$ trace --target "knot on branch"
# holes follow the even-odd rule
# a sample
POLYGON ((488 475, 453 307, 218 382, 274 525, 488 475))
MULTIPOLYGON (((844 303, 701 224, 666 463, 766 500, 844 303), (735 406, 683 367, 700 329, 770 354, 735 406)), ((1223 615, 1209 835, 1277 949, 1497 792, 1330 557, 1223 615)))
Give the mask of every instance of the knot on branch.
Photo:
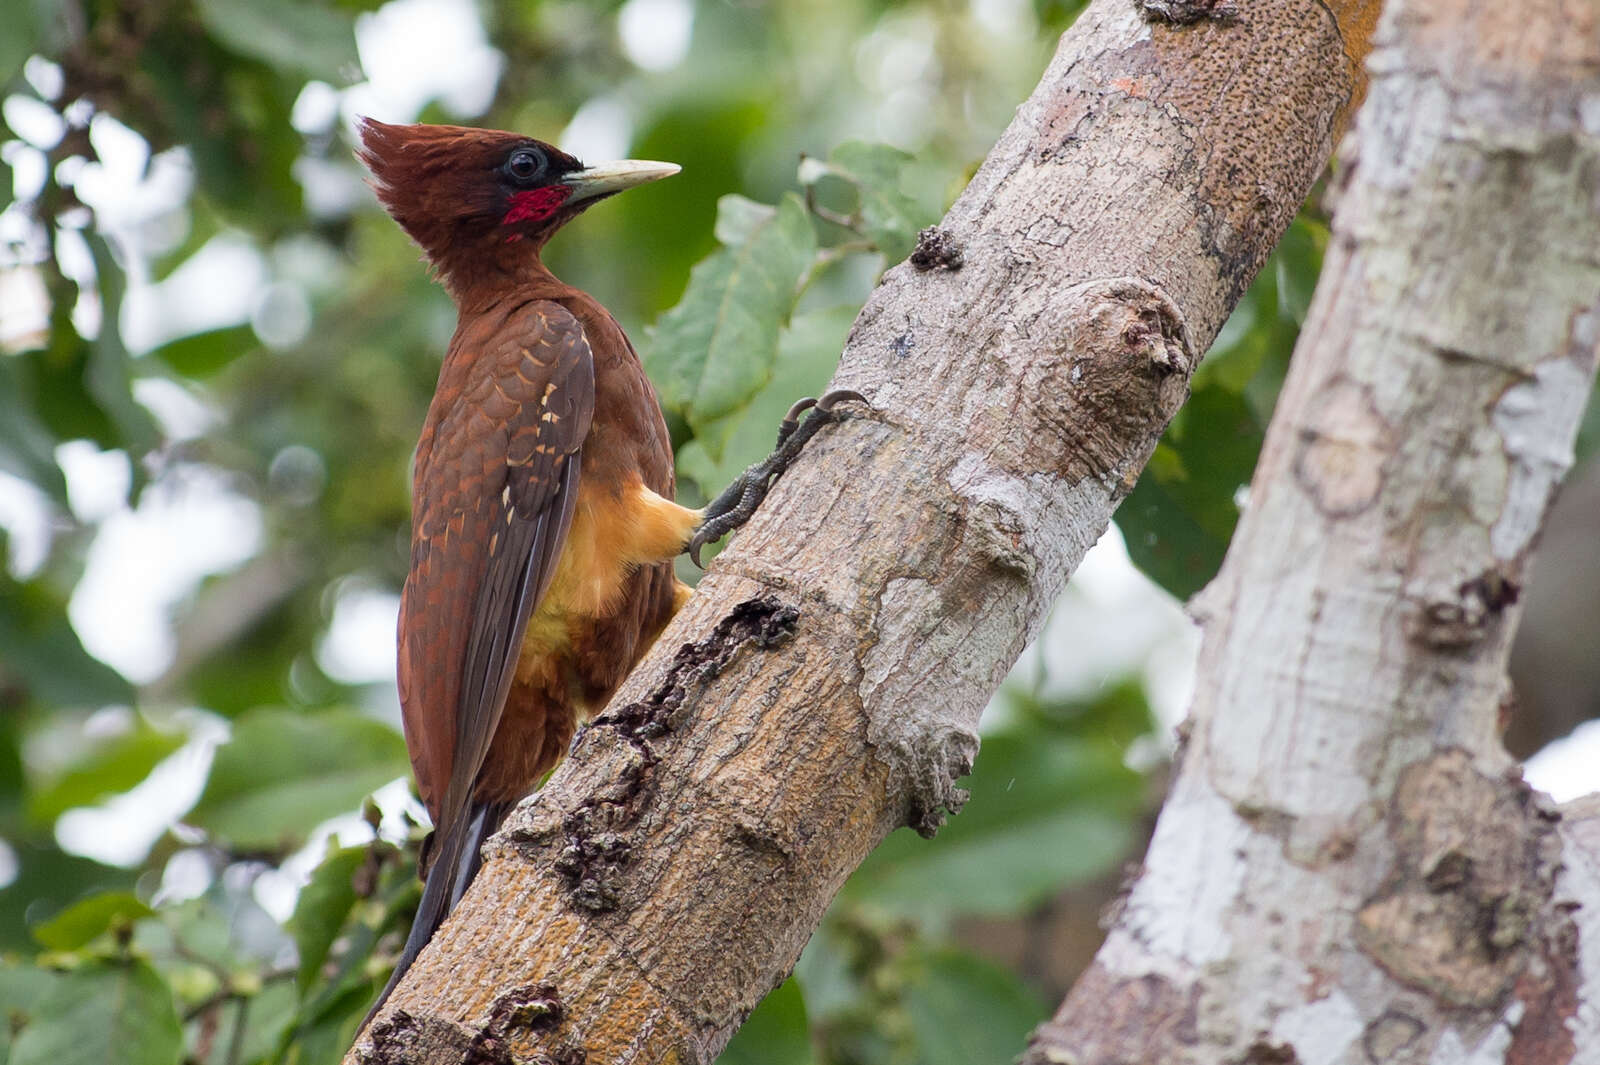
POLYGON ((1454 596, 1436 599, 1423 603, 1418 611, 1408 618, 1407 633, 1412 640, 1422 646, 1438 651, 1458 651, 1475 645, 1487 635, 1493 622, 1501 616, 1506 608, 1516 602, 1520 594, 1520 585, 1499 569, 1491 569, 1457 586, 1454 596))
POLYGON ((1400 777, 1389 810, 1389 835, 1396 848, 1397 861, 1384 886, 1357 914, 1357 942, 1363 950, 1396 978, 1457 1006, 1497 1009, 1541 946, 1540 917, 1552 897, 1560 844, 1552 822, 1557 818, 1519 778, 1491 778, 1476 772, 1466 751, 1450 750, 1405 768, 1400 777))
POLYGON ((880 746, 879 753, 903 774, 907 792, 907 813, 906 824, 925 838, 932 838, 951 816, 959 813, 971 794, 956 785, 954 781, 970 773, 979 745, 978 737, 970 731, 948 728, 920 742, 890 742, 888 752, 880 746))
POLYGON ((1117 278, 1076 285, 1054 304, 1043 327, 1064 329, 1066 334, 1043 350, 1030 350, 1015 396, 1013 422, 1029 435, 1022 445, 1034 463, 1041 459, 1071 483, 1093 478, 1107 484, 1116 496, 1126 494, 1165 427, 1187 397, 1189 380, 1199 361, 1180 310, 1163 291, 1137 278, 1117 278))

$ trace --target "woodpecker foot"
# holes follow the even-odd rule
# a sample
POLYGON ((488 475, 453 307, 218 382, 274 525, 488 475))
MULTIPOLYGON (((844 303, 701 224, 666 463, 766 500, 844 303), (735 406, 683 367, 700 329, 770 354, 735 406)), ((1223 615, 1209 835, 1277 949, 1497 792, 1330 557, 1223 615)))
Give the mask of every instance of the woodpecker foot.
POLYGON ((840 419, 836 404, 851 401, 867 404, 866 398, 851 390, 835 390, 819 398, 806 398, 795 403, 780 424, 775 449, 766 459, 749 467, 703 510, 703 519, 686 546, 686 551, 696 566, 704 568, 699 556, 701 549, 746 523, 765 498, 773 481, 789 467, 810 439, 824 426, 840 419), (800 421, 808 410, 811 416, 800 421))

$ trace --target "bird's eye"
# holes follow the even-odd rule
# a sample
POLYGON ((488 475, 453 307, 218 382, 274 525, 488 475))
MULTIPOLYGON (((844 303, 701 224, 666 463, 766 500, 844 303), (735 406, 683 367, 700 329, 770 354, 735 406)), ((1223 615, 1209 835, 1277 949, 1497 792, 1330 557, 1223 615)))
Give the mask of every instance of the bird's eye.
POLYGON ((513 152, 506 163, 506 170, 509 176, 520 183, 530 183, 542 177, 548 165, 548 161, 544 153, 533 147, 522 147, 513 152))

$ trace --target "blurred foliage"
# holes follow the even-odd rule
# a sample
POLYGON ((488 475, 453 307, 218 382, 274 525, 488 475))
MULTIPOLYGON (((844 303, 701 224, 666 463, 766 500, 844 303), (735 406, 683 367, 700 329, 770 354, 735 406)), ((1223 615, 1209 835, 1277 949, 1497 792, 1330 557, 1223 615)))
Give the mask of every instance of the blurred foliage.
MULTIPOLYGON (((415 823, 362 799, 407 772, 391 687, 341 670, 326 648, 335 616, 361 593, 397 591, 407 561, 408 461, 455 316, 412 248, 361 187, 347 137, 350 111, 385 105, 360 33, 419 5, 361 0, 159 0, 138 4, 8 0, 0 46, 0 179, 13 183, 0 234, 0 495, 44 516, 28 558, 15 531, 0 579, 0 866, 15 865, 0 907, 0 1062, 337 1062, 392 962, 417 901, 415 823), (68 622, 109 525, 199 485, 260 515, 259 541, 172 595, 169 659, 130 679, 86 650, 89 628, 68 622), (119 498, 96 509, 67 457, 82 440, 127 468, 119 498), (83 837, 116 826, 155 818, 153 844, 83 837), (189 786, 181 810, 151 813, 189 786)), ((476 12, 506 62, 486 112, 464 114, 425 100, 420 118, 524 129, 552 138, 569 123, 614 124, 630 155, 680 161, 684 176, 610 201, 550 246, 551 267, 596 294, 639 340, 673 430, 684 496, 707 496, 768 447, 775 422, 795 397, 818 392, 873 281, 939 216, 1032 85, 1079 0, 773 0, 758 5, 682 0, 694 20, 687 56, 654 71, 630 58, 617 29, 635 4, 485 0, 476 12)), ((1135 850, 1149 790, 1126 753, 1153 726, 1141 686, 1131 679, 1089 696, 1052 694, 1042 679, 1007 684, 970 783, 971 803, 933 842, 897 832, 849 882, 792 976, 755 1011, 722 1060, 867 1065, 1007 1060, 1050 1006, 1019 970, 956 945, 963 920, 1027 915, 1066 888, 1107 874, 1135 850)), ((1191 401, 1119 517, 1137 563, 1179 597, 1208 580, 1221 559, 1319 262, 1326 229, 1312 217, 1299 221, 1202 366, 1191 401)))

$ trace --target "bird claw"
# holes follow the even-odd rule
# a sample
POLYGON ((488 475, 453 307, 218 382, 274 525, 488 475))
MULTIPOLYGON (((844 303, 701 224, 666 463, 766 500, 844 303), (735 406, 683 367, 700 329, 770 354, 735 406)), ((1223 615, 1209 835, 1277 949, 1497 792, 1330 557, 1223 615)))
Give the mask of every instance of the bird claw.
POLYGON ((704 509, 702 521, 688 542, 686 550, 695 566, 704 569, 699 552, 706 546, 746 523, 765 498, 773 481, 787 469, 812 437, 824 426, 840 419, 836 404, 854 401, 870 406, 864 396, 852 390, 836 390, 817 398, 806 398, 794 403, 780 424, 775 448, 767 458, 749 467, 704 509), (808 411, 813 412, 803 422, 800 417, 808 411))

